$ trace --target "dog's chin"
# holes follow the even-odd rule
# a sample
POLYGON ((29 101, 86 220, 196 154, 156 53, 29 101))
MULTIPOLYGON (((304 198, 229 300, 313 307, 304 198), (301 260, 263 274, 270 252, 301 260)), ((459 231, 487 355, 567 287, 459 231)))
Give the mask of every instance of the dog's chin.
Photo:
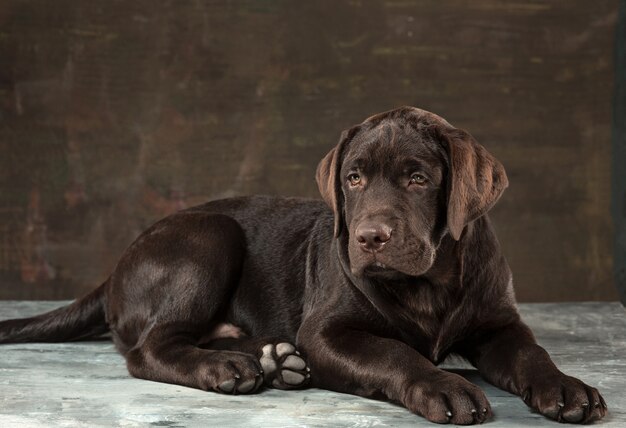
POLYGON ((429 270, 433 262, 429 259, 416 261, 409 266, 399 266, 387 264, 381 261, 370 260, 366 261, 357 261, 351 264, 351 270, 353 275, 358 278, 369 277, 387 280, 397 280, 402 278, 419 276, 424 274, 429 270))
POLYGON ((362 269, 361 277, 366 277, 375 278, 383 280, 400 280, 410 275, 377 262, 362 269))

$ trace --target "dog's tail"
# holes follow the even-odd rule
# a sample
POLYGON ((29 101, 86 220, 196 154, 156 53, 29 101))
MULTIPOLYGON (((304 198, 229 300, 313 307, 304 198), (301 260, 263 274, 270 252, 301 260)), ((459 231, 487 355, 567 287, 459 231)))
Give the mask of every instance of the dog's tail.
POLYGON ((108 331, 105 314, 106 282, 94 291, 68 305, 46 313, 29 318, 15 319, 0 321, 0 343, 51 342, 63 342, 80 340, 95 337, 103 334, 108 331))

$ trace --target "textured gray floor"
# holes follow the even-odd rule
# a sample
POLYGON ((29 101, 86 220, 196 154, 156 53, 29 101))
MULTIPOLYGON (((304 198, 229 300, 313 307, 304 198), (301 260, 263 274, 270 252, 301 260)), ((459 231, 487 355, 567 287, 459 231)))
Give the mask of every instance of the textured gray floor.
MULTIPOLYGON (((0 428, 17 426, 76 427, 116 426, 133 427, 151 426, 244 427, 397 427, 436 426, 396 405, 347 395, 312 389, 292 392, 268 390, 253 396, 227 396, 176 386, 133 379, 127 373, 123 360, 109 342, 85 342, 66 344, 0 345, 0 428)), ((598 387, 608 403, 610 414, 597 426, 626 427, 626 313, 619 303, 585 303, 581 304, 534 304, 520 305, 524 318, 532 327, 540 343, 544 345, 562 370, 598 387)), ((471 370, 462 370, 463 374, 484 388, 496 415, 487 426, 561 426, 529 411, 520 399, 486 384, 471 370)), ((0 302, 0 319, 30 315, 59 306, 60 302, 0 302)))

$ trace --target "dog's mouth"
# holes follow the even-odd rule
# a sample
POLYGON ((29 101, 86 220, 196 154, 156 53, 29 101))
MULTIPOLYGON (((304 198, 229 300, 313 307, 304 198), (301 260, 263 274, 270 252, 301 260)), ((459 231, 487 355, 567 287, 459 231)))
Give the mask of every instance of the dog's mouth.
POLYGON ((368 276, 391 280, 408 276, 417 276, 421 275, 431 267, 434 260, 430 251, 426 248, 411 258, 399 254, 383 254, 375 253, 366 254, 360 251, 350 257, 352 274, 357 277, 368 276))
POLYGON ((367 272, 383 272, 387 271, 392 270, 394 270, 383 263, 378 261, 375 261, 375 262, 367 266, 364 270, 367 272))
POLYGON ((391 279, 399 275, 403 275, 401 271, 382 262, 376 260, 366 266, 362 271, 362 276, 372 276, 391 279))
POLYGON ((407 274, 397 269, 376 260, 375 262, 365 267, 362 272, 362 276, 366 277, 375 278, 386 281, 392 281, 405 278, 407 277, 407 274))
POLYGON ((387 264, 383 262, 379 261, 373 256, 370 260, 366 261, 362 260, 361 262, 361 266, 356 267, 353 265, 352 269, 352 273, 357 276, 363 276, 378 275, 396 271, 396 270, 387 264))

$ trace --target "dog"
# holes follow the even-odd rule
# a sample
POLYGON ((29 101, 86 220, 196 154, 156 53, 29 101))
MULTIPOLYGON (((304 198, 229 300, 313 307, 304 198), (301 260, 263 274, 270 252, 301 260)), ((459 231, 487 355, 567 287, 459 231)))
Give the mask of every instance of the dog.
POLYGON ((473 364, 488 382, 521 397, 530 408, 560 422, 585 423, 604 418, 608 407, 597 390, 559 371, 518 315, 510 271, 487 214, 509 184, 503 165, 469 134, 434 114, 414 107, 402 107, 373 116, 342 133, 339 143, 318 164, 316 179, 323 201, 297 198, 245 197, 218 200, 178 212, 152 225, 131 244, 108 279, 99 288, 68 306, 35 317, 0 322, 0 342, 60 342, 93 338, 109 332, 133 377, 232 394, 250 394, 264 387, 287 389, 314 387, 396 402, 432 422, 460 424, 484 423, 493 413, 484 392, 461 376, 436 368, 449 354, 456 354, 473 364))

